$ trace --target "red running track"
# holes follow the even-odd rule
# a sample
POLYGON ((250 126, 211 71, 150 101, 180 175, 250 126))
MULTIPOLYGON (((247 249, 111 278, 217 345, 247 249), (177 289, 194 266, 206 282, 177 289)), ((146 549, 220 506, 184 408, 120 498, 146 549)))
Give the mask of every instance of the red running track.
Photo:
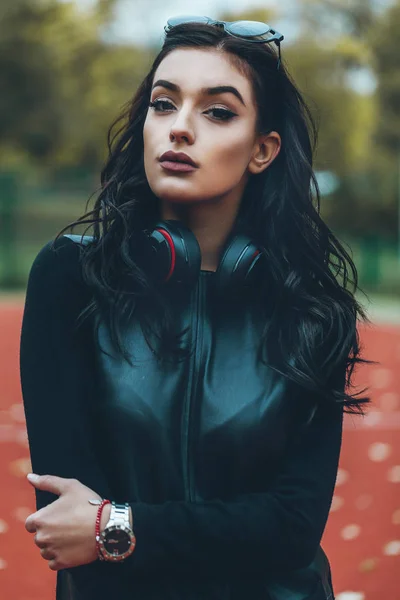
MULTIPOLYGON (((361 367, 356 375, 359 387, 371 386, 373 403, 365 418, 346 415, 340 466, 330 514, 322 544, 331 561, 336 600, 400 600, 399 581, 396 571, 400 571, 400 368, 400 326, 376 326, 359 330, 367 358, 379 361, 379 365, 361 367)), ((12 300, 0 303, 0 380, 2 384, 0 398, 0 440, 1 448, 0 473, 2 493, 0 499, 0 597, 9 600, 54 600, 55 573, 48 569, 47 562, 41 558, 32 536, 25 531, 24 524, 26 517, 35 511, 33 490, 24 477, 30 470, 30 464, 19 380, 19 342, 23 303, 12 300)))

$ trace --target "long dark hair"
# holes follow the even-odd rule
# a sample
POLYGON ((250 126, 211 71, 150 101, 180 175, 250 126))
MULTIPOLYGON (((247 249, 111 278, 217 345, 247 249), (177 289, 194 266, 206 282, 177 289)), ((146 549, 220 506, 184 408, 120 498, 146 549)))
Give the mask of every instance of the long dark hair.
POLYGON ((154 74, 163 59, 176 48, 188 47, 217 49, 227 54, 252 83, 258 108, 258 132, 278 131, 282 139, 281 153, 263 174, 251 177, 243 196, 237 221, 239 227, 267 250, 275 302, 265 321, 260 352, 271 367, 310 392, 313 396, 343 404, 345 412, 364 414, 362 405, 370 402, 369 398, 349 394, 354 367, 359 363, 371 362, 361 358, 357 320, 369 321, 353 295, 358 287, 356 267, 348 253, 320 217, 320 196, 312 165, 317 133, 310 111, 283 64, 277 69, 277 52, 268 44, 257 44, 229 36, 218 27, 191 23, 175 27, 168 35, 148 74, 134 96, 108 130, 109 155, 101 173, 101 188, 93 209, 61 231, 56 239, 67 229, 85 223, 93 228, 93 241, 81 253, 83 278, 93 291, 94 299, 81 314, 80 319, 102 311, 108 320, 112 340, 118 352, 130 363, 130 358, 123 346, 121 327, 135 315, 139 315, 148 341, 161 358, 175 349, 179 355, 179 332, 175 332, 173 319, 163 295, 136 259, 144 231, 152 227, 160 217, 158 200, 150 188, 145 175, 143 157, 143 130, 149 104, 154 74))

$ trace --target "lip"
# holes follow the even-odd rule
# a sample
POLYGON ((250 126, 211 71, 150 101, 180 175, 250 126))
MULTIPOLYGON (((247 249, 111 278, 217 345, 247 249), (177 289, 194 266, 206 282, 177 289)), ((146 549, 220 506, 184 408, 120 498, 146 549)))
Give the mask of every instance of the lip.
POLYGON ((163 161, 159 163, 163 169, 174 172, 191 172, 196 170, 196 167, 193 166, 187 163, 179 162, 167 161, 163 161))
MULTIPOLYGON (((168 163, 168 168, 173 162, 177 165, 183 165, 190 166, 194 168, 198 168, 198 165, 186 154, 182 152, 177 153, 172 151, 166 151, 159 159, 160 163, 168 163)), ((162 165, 167 167, 167 164, 162 165)), ((173 170, 178 170, 177 168, 173 170)))

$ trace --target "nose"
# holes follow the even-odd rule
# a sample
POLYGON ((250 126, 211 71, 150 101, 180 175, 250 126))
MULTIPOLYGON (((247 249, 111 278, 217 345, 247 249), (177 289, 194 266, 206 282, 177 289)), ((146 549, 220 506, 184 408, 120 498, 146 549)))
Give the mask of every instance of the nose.
POLYGON ((193 128, 190 124, 189 120, 189 116, 186 112, 186 115, 182 112, 177 115, 177 117, 171 127, 170 132, 170 141, 173 142, 174 141, 178 143, 182 142, 186 142, 188 144, 193 144, 195 138, 193 128))

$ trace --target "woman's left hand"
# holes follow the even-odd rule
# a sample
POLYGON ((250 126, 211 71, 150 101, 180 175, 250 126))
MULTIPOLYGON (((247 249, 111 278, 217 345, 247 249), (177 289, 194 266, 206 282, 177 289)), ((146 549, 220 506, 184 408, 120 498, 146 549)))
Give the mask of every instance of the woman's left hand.
MULTIPOLYGON (((26 520, 25 527, 28 532, 35 534, 34 539, 35 543, 40 549, 41 556, 49 562, 49 568, 54 571, 86 564, 95 561, 97 557, 95 534, 95 524, 98 507, 89 503, 89 499, 101 499, 98 494, 75 479, 68 479, 50 475, 27 477, 31 484, 37 489, 50 492, 59 496, 57 500, 29 516, 26 520)), ((110 511, 110 505, 105 505, 102 516, 102 523, 107 522, 107 515, 110 511)))

